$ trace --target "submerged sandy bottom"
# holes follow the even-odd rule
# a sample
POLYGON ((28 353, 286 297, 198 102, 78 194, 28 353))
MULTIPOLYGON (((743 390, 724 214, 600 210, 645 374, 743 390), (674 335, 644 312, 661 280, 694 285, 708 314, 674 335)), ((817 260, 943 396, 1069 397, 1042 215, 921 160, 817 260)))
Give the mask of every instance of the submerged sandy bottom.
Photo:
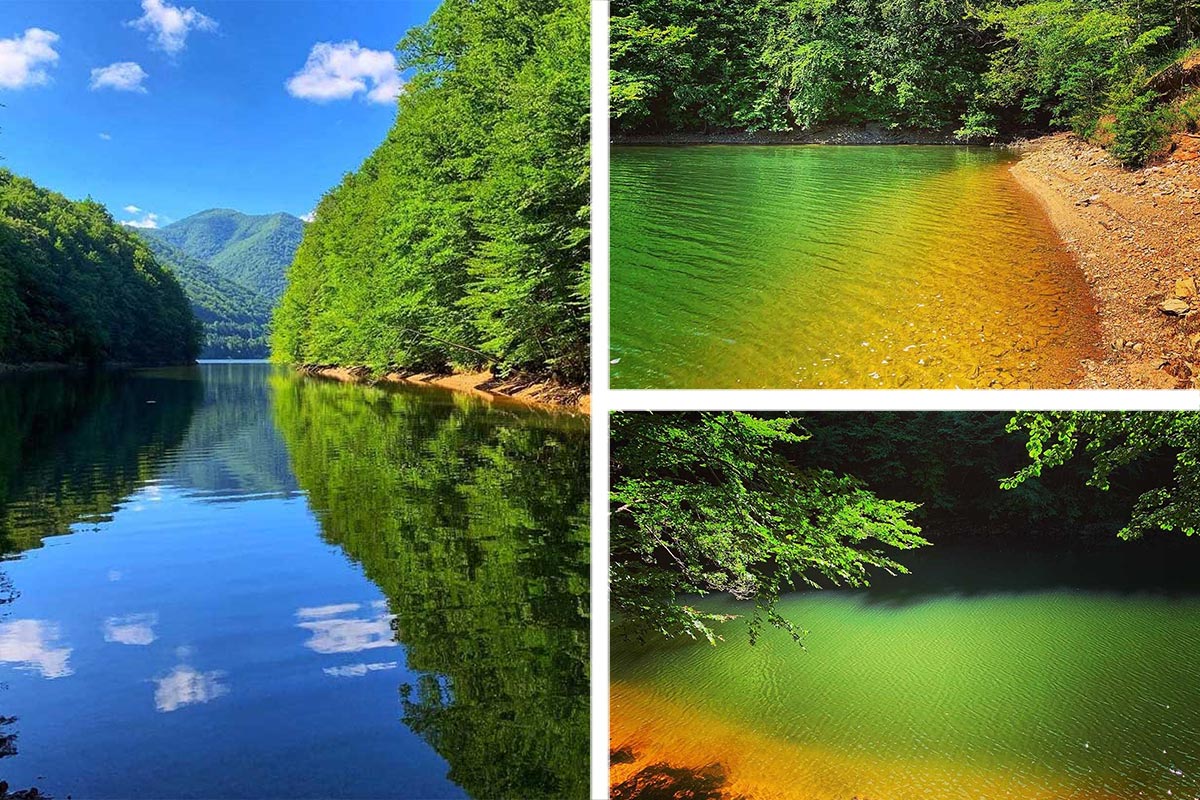
POLYGON ((612 377, 615 388, 1065 388, 1083 377, 1082 361, 1096 356, 1100 334, 1086 282, 1038 204, 1009 174, 1014 154, 954 147, 729 147, 629 148, 614 152, 612 242, 612 377))

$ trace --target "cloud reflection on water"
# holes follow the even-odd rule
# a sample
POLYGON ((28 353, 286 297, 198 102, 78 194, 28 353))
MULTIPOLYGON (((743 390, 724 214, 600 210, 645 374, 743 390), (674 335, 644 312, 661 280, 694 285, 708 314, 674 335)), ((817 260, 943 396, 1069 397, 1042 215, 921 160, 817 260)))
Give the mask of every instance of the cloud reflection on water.
POLYGON ((297 609, 296 616, 300 621, 296 625, 311 632, 312 636, 304 645, 310 649, 321 654, 348 653, 397 645, 391 623, 395 616, 387 611, 386 603, 379 601, 366 606, 359 603, 349 603, 297 609), (356 616, 351 616, 357 612, 363 612, 356 616))
POLYGON ((15 663, 17 669, 37 672, 47 679, 66 677, 74 673, 68 662, 73 647, 56 647, 61 634, 58 623, 43 620, 19 619, 0 624, 0 662, 15 663))

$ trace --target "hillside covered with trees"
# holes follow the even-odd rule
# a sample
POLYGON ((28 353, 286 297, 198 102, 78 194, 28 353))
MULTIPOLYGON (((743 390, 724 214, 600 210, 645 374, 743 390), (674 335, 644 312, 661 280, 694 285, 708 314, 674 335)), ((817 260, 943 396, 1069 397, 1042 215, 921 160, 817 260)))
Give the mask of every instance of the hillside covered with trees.
POLYGON ((192 258, 206 263, 215 273, 226 279, 237 283, 263 296, 271 305, 282 294, 285 282, 285 273, 294 256, 306 225, 298 217, 282 212, 263 215, 249 215, 230 209, 209 209, 157 229, 142 229, 145 234, 174 246, 192 258))
POLYGON ((1163 147, 1171 130, 1195 130, 1200 113, 1200 95, 1180 91, 1200 80, 1200 69, 1184 69, 1200 31, 1200 4, 1192 0, 991 0, 987 2, 907 0, 733 0, 718 4, 687 0, 613 0, 611 15, 611 111, 616 133, 729 130, 776 131, 874 123, 890 127, 954 132, 974 140, 1024 130, 1071 129, 1102 144, 1126 164, 1140 163, 1163 147))
POLYGON ((178 282, 157 260, 140 238, 116 224, 104 206, 90 200, 72 201, 5 170, 0 170, 0 363, 16 364, 40 362, 77 363, 183 363, 193 361, 200 349, 201 329, 178 282))
POLYGON ((205 358, 265 358, 268 354, 267 328, 271 312, 271 303, 264 296, 245 286, 218 273, 212 266, 153 236, 144 236, 146 243, 161 263, 173 272, 183 289, 197 317, 204 325, 204 342, 200 357, 205 358))
POLYGON ((322 199, 288 274, 288 286, 273 318, 272 353, 280 361, 436 371, 487 366, 549 376, 581 385, 588 374, 588 237, 589 233, 588 78, 589 9, 584 0, 540 0, 519 4, 490 0, 446 0, 426 24, 409 32, 399 46, 401 69, 413 71, 399 100, 399 114, 387 138, 362 166, 322 199))

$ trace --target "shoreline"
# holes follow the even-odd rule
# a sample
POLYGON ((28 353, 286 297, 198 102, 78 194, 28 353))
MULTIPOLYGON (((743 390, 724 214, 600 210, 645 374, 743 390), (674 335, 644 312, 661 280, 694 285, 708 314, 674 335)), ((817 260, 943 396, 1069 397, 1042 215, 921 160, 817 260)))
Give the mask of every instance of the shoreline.
POLYGON ((840 125, 808 130, 770 131, 733 131, 650 133, 638 134, 610 132, 610 144, 617 146, 671 146, 715 144, 754 145, 905 145, 1012 146, 1042 135, 1038 132, 1026 132, 994 137, 986 141, 971 142, 948 131, 913 129, 892 129, 877 125, 852 126, 840 125))
POLYGON ((552 381, 520 376, 497 378, 491 371, 455 372, 447 374, 419 373, 393 371, 377 374, 364 366, 348 367, 337 365, 303 364, 294 367, 303 374, 351 383, 399 383, 423 386, 431 386, 475 396, 486 400, 585 415, 590 414, 590 393, 580 387, 570 386, 552 381))
POLYGON ((1085 278, 1096 306, 1102 337, 1100 358, 1083 362, 1085 374, 1079 388, 1152 389, 1194 388, 1200 380, 1200 299, 1195 292, 1200 273, 1200 160, 1170 160, 1138 170, 1123 169, 1100 148, 1069 134, 1054 134, 1027 143, 1021 160, 1009 170, 1020 186, 1036 199, 1085 278))

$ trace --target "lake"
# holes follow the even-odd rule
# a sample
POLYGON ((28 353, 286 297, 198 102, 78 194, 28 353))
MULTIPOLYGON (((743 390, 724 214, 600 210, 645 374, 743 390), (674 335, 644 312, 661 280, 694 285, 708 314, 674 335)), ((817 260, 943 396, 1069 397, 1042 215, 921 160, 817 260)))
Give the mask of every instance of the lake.
POLYGON ((1007 172, 1018 156, 1004 149, 938 146, 713 146, 612 148, 611 160, 611 372, 613 388, 1067 388, 1081 377, 1080 361, 1095 356, 1100 331, 1087 285, 1037 204, 1007 172))
POLYGON ((303 377, 267 364, 209 363, 197 367, 88 375, 62 373, 4 377, 0 383, 0 540, 11 559, 1 565, 9 601, 0 606, 0 773, 14 789, 34 786, 55 797, 232 797, 585 798, 588 778, 588 432, 585 418, 508 406, 425 387, 372 388, 303 377))
MULTIPOLYGON (((804 800, 978 800, 1190 798, 1200 796, 1200 586, 1194 574, 1199 542, 1164 548, 1161 542, 1121 543, 1092 552, 1005 550, 993 544, 934 547, 902 558, 915 574, 880 581, 871 590, 810 592, 784 596, 777 610, 807 631, 803 648, 773 627, 751 647, 743 623, 727 623, 720 643, 614 641, 611 700, 615 781, 653 766, 707 791, 688 796, 804 800)), ((748 614, 745 604, 709 599, 703 609, 748 614)))

